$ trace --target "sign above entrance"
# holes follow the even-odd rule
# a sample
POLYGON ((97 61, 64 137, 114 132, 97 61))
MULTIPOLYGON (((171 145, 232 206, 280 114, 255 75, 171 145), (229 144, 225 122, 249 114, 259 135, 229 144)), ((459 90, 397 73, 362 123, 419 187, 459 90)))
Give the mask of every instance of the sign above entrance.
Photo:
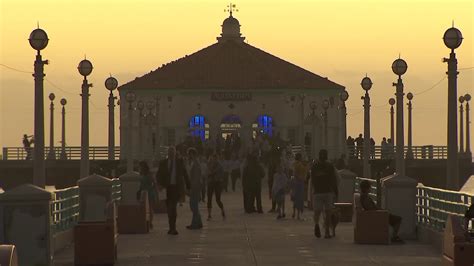
POLYGON ((214 101, 251 101, 252 99, 252 93, 250 92, 212 92, 211 95, 211 100, 214 101))

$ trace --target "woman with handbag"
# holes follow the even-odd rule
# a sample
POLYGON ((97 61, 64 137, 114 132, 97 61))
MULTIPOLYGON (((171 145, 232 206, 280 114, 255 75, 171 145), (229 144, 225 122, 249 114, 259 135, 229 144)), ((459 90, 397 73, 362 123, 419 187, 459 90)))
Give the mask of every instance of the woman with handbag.
POLYGON ((140 200, 142 191, 146 191, 148 195, 149 207, 149 213, 150 229, 154 228, 153 227, 153 207, 156 201, 157 196, 156 189, 156 184, 154 179, 152 178, 150 170, 148 165, 146 161, 141 161, 139 164, 140 181, 140 185, 139 189, 137 193, 137 200, 140 200))

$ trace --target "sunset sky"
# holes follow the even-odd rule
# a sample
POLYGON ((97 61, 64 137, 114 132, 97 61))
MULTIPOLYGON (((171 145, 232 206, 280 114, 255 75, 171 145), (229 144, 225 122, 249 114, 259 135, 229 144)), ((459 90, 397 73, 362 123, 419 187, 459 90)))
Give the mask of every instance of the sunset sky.
MULTIPOLYGON (((233 15, 240 20, 242 34, 250 44, 347 87, 350 97, 348 103, 348 135, 355 135, 363 131, 363 119, 360 82, 367 72, 374 84, 371 91, 372 107, 372 135, 378 144, 383 136, 389 135, 389 112, 388 99, 394 95, 392 84, 397 78, 391 71, 391 63, 400 55, 408 64, 408 71, 404 76, 405 92, 413 92, 414 145, 434 144, 446 146, 447 92, 446 65, 441 59, 450 55, 442 40, 443 32, 453 24, 462 31, 465 40, 456 51, 459 65, 458 94, 474 93, 474 18, 474 1, 470 0, 352 0, 285 0, 242 0, 234 2, 240 10, 233 15)), ((91 90, 91 145, 107 145, 107 92, 103 84, 110 72, 122 84, 155 69, 163 64, 194 52, 216 42, 216 37, 220 34, 222 21, 229 15, 224 12, 228 1, 139 0, 0 0, 0 146, 20 146, 23 133, 33 134, 34 85, 32 74, 35 55, 27 40, 31 31, 39 24, 49 35, 49 45, 41 54, 51 62, 45 68, 45 111, 46 146, 49 142, 49 101, 47 97, 50 92, 56 93, 56 146, 60 139, 60 121, 59 98, 67 98, 67 145, 80 145, 80 89, 82 78, 77 71, 77 65, 86 55, 95 67, 88 80, 95 85, 91 90)))

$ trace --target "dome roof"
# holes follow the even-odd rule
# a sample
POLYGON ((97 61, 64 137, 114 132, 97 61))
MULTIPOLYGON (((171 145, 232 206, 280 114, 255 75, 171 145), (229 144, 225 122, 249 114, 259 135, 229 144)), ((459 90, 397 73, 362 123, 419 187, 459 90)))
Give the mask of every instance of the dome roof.
POLYGON ((226 18, 223 23, 223 26, 233 25, 237 25, 240 26, 239 21, 235 18, 233 16, 229 16, 231 17, 226 18))

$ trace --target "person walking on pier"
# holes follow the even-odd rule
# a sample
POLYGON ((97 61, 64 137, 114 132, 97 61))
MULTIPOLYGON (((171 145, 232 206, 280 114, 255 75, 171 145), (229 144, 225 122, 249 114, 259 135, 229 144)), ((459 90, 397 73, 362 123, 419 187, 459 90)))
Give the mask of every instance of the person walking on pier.
POLYGON ((146 191, 148 196, 149 208, 149 213, 150 229, 153 229, 153 207, 157 199, 156 188, 156 184, 154 179, 152 178, 150 170, 147 162, 142 160, 139 164, 140 184, 139 191, 138 189, 137 195, 137 199, 141 199, 141 193, 142 191, 146 191))
POLYGON ((288 184, 288 178, 282 166, 283 165, 279 165, 275 168, 277 169, 275 175, 274 173, 272 188, 272 192, 273 198, 277 206, 277 210, 278 214, 277 219, 280 219, 285 218, 285 201, 286 191, 288 184))
POLYGON ((32 151, 31 144, 35 142, 34 141, 33 136, 29 136, 25 134, 24 134, 22 142, 25 150, 26 154, 25 160, 30 160, 32 159, 32 155, 31 153, 32 151), (29 139, 30 137, 31 139, 31 140, 29 139))
POLYGON ((187 154, 188 152, 188 168, 190 183, 190 191, 189 195, 190 199, 190 208, 192 212, 192 220, 190 225, 185 228, 192 230, 199 229, 203 227, 201 216, 199 210, 199 205, 200 197, 202 182, 202 173, 197 151, 195 148, 189 148, 187 154))
POLYGON ((311 173, 311 180, 313 188, 314 198, 313 208, 314 210, 314 235, 318 238, 322 237, 319 224, 321 213, 324 212, 325 238, 331 238, 330 232, 329 230, 332 225, 331 218, 334 207, 334 203, 338 193, 336 169, 328 160, 328 154, 327 150, 323 149, 319 151, 319 160, 312 166, 311 173))
POLYGON ((208 173, 207 196, 208 220, 212 220, 212 201, 213 193, 215 196, 217 204, 221 210, 222 217, 225 219, 225 213, 224 206, 221 200, 221 196, 225 174, 222 166, 218 160, 217 154, 211 154, 208 165, 208 173))
POLYGON ((296 212, 296 216, 299 221, 304 209, 304 198, 305 184, 307 177, 308 172, 310 168, 309 162, 303 162, 301 153, 297 153, 295 156, 294 169, 294 175, 293 184, 292 188, 294 197, 293 202, 294 202, 293 207, 293 211, 292 218, 295 218, 295 210, 296 212))
POLYGON ((176 156, 176 150, 174 146, 168 147, 168 157, 160 162, 156 177, 158 186, 161 189, 165 188, 167 199, 166 198, 169 227, 168 235, 178 235, 178 231, 176 230, 177 208, 178 200, 185 195, 185 190, 190 188, 190 183, 183 159, 176 156))
POLYGON ((355 158, 358 159, 363 159, 363 147, 364 139, 362 134, 358 134, 360 135, 355 139, 356 147, 356 151, 355 158))

